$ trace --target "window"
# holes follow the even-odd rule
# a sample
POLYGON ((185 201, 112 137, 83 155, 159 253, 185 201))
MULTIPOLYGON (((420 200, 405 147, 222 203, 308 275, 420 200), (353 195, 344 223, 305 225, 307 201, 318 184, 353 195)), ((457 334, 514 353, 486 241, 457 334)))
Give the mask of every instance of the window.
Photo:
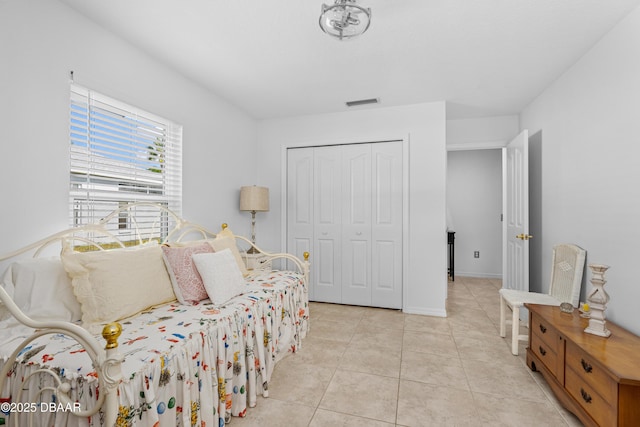
MULTIPOLYGON (((96 222, 118 208, 134 202, 150 202, 162 204, 181 216, 182 127, 172 122, 74 84, 72 84, 70 106, 70 220, 72 227, 96 222)), ((168 225, 166 215, 162 215, 156 210, 140 207, 136 211, 136 216, 138 232, 145 231, 161 238, 165 236, 168 225), (149 213, 140 212, 146 209, 149 213)), ((126 233, 133 233, 127 211, 121 213, 113 225, 113 231, 126 240, 126 233)))

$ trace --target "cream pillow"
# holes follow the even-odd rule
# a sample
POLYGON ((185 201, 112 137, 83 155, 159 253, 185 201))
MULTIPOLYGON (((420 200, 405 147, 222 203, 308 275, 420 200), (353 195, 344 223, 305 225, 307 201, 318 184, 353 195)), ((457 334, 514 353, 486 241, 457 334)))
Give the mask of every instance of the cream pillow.
POLYGON ((214 305, 222 305, 232 298, 244 292, 247 287, 232 252, 227 248, 218 252, 193 254, 192 258, 203 280, 204 285, 208 295, 214 305))
POLYGON ((242 276, 247 276, 249 273, 237 247, 235 238, 232 232, 226 229, 216 235, 215 239, 209 241, 214 248, 215 252, 219 252, 229 248, 237 264, 242 276))
POLYGON ((64 250, 61 256, 65 270, 71 279, 74 293, 81 306, 83 327, 94 333, 99 333, 102 324, 130 317, 148 308, 176 300, 171 282, 163 260, 161 247, 157 246, 150 246, 137 249, 120 249, 80 253, 64 250))

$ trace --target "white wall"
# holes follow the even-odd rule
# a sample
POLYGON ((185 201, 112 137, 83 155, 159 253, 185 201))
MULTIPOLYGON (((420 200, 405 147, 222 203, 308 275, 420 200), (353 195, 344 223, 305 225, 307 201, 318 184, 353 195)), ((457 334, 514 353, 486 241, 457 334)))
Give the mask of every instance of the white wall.
POLYGON ((481 150, 453 151, 448 152, 447 181, 447 202, 455 233, 455 275, 479 277, 502 278, 502 224, 501 220, 502 208, 502 153, 500 149, 485 149, 481 150), (474 251, 479 251, 480 257, 474 259, 474 251))
MULTIPOLYGON (((446 282, 446 234, 445 211, 446 161, 445 134, 445 106, 443 102, 397 107, 364 109, 341 113, 262 121, 259 126, 259 184, 275 189, 283 188, 284 147, 341 142, 364 142, 390 138, 409 138, 409 181, 410 196, 409 219, 409 277, 405 278, 406 296, 404 310, 408 312, 445 316, 446 282)), ((259 218, 260 240, 271 248, 280 249, 282 244, 281 201, 277 190, 272 195, 270 212, 259 218)))
POLYGON ((519 119, 517 115, 510 115, 508 116, 498 116, 478 118, 457 119, 447 120, 446 124, 447 136, 447 150, 496 148, 503 146, 519 133, 519 119))
POLYGON ((2 205, 0 212, 0 253, 7 252, 69 226, 68 213, 69 71, 74 70, 77 83, 177 122, 184 126, 183 189, 183 216, 217 230, 221 222, 226 221, 242 232, 248 232, 249 223, 238 210, 238 188, 254 181, 257 158, 254 154, 257 124, 249 116, 128 44, 103 30, 58 1, 44 0, 0 1, 0 156, 2 163, 0 170, 0 198, 2 205))
MULTIPOLYGON (((605 287, 611 298, 607 312, 608 318, 638 334, 640 330, 637 305, 640 300, 640 290, 637 267, 640 237, 640 181, 638 125, 640 118, 640 9, 636 9, 598 43, 570 69, 521 113, 521 127, 529 129, 531 135, 542 129, 542 189, 543 259, 550 259, 551 245, 561 242, 573 242, 587 249, 587 263, 602 263, 612 266, 606 276, 608 283, 605 287)), ((582 292, 582 300, 591 287, 588 281, 582 292)), ((550 277, 550 265, 545 265, 544 277, 550 277)))

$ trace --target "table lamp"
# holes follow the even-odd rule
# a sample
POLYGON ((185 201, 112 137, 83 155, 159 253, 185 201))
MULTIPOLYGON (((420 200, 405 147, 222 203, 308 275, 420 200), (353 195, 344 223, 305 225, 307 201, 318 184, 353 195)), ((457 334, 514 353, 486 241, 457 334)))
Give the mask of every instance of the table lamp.
MULTIPOLYGON (((253 244, 255 245, 255 218, 256 212, 265 212, 269 211, 269 189, 266 187, 261 187, 253 185, 255 186, 243 186, 240 190, 240 211, 247 211, 251 212, 252 216, 251 239, 253 244)), ((253 246, 247 253, 257 253, 253 246)))

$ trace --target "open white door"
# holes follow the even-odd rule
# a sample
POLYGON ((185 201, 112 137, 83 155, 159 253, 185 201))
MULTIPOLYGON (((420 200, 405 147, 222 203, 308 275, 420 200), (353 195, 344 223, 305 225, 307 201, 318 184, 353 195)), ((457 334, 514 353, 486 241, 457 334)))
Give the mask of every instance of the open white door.
POLYGON ((529 176, 528 165, 528 131, 524 130, 511 141, 503 150, 503 264, 503 288, 529 291, 529 239, 533 237, 529 233, 529 195, 528 180, 529 176))

